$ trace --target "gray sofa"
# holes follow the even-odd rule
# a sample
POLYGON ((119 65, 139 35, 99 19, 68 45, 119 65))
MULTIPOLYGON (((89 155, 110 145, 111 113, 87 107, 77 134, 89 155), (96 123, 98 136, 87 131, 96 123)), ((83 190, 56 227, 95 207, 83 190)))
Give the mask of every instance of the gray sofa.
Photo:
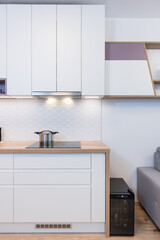
POLYGON ((145 210, 151 218, 157 227, 160 229, 160 148, 159 146, 154 154, 154 167, 139 167, 137 170, 137 187, 138 199, 140 203, 145 210))

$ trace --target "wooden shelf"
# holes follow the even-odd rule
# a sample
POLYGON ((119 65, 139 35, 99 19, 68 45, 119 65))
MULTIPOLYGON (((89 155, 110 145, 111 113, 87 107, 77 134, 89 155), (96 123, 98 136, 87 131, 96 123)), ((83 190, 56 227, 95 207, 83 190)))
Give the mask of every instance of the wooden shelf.
POLYGON ((154 80, 152 81, 156 84, 160 84, 160 80, 154 80))
POLYGON ((160 42, 145 42, 146 49, 160 49, 160 42))
POLYGON ((160 42, 145 42, 144 44, 146 51, 146 53, 148 64, 149 69, 152 82, 153 82, 153 88, 155 93, 155 97, 153 98, 160 98, 159 93, 159 85, 157 84, 160 84, 160 79, 154 79, 153 77, 153 73, 151 69, 151 62, 149 60, 149 56, 147 50, 158 50, 159 52, 160 48, 160 42))

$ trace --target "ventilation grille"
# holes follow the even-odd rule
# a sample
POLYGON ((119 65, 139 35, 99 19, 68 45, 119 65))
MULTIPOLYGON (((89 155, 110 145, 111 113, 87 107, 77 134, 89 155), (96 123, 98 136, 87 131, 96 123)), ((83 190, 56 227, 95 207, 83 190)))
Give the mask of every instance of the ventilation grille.
POLYGON ((72 224, 61 224, 57 223, 59 224, 35 224, 35 229, 71 229, 72 228, 72 224))

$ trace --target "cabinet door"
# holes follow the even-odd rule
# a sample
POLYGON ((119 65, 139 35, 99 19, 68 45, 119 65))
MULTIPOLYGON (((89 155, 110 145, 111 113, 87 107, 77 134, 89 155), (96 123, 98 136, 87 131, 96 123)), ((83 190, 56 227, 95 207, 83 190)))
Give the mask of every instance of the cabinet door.
POLYGON ((7 5, 7 95, 31 95, 31 5, 7 5))
POLYGON ((89 169, 90 167, 90 161, 91 157, 90 154, 86 154, 88 153, 84 154, 15 154, 14 157, 14 165, 15 169, 86 169, 84 168, 89 169))
POLYGON ((0 169, 13 169, 13 155, 11 154, 0 154, 0 169))
POLYGON ((13 222, 13 188, 0 187, 0 197, 1 195, 0 200, 0 222, 4 222, 2 223, 9 222, 13 222))
POLYGON ((58 5, 57 8, 57 91, 81 91, 81 5, 58 5))
POLYGON ((62 187, 48 187, 36 187, 34 188, 30 187, 22 188, 18 187, 14 189, 14 221, 17 222, 90 222, 90 187, 74 187, 70 186, 66 187, 62 186, 62 187))
POLYGON ((106 95, 131 95, 135 96, 142 95, 142 96, 149 95, 154 96, 154 93, 151 79, 148 66, 147 61, 134 61, 136 60, 130 61, 121 60, 119 61, 106 61, 106 95))
MULTIPOLYGON (((58 184, 69 185, 67 184, 77 185, 81 184, 82 185, 86 184, 90 184, 90 182, 91 176, 90 171, 82 170, 55 170, 28 170, 21 170, 19 171, 15 171, 14 174, 14 184, 24 185, 35 184, 41 185, 46 184, 50 185, 52 184, 56 185, 58 184)), ((12 183, 13 179, 13 174, 11 173, 7 173, 3 171, 1 172, 0 170, 0 184, 8 184, 12 183)))
POLYGON ((106 43, 106 95, 134 95, 132 96, 141 95, 154 95, 153 87, 148 65, 147 60, 145 48, 143 43, 106 43))
POLYGON ((92 154, 92 195, 92 216, 91 221, 94 222, 105 222, 105 154, 92 154))
POLYGON ((104 95, 104 77, 105 71, 104 67, 105 63, 105 7, 102 5, 83 5, 82 8, 82 94, 85 95, 104 95))
POLYGON ((0 5, 0 78, 6 78, 6 5, 0 5))
POLYGON ((0 170, 0 185, 9 185, 13 184, 13 171, 9 170, 0 170))
POLYGON ((56 5, 32 5, 32 91, 56 91, 56 5))

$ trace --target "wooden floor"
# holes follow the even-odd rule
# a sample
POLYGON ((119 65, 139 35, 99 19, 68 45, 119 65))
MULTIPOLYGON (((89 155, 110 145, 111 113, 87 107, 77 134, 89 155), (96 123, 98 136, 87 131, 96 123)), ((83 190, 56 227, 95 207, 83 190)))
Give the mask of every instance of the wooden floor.
MULTIPOLYGON (((160 233, 149 218, 142 208, 137 204, 136 203, 135 212, 135 236, 133 237, 110 237, 110 239, 111 240, 123 240, 121 239, 128 240, 160 240, 160 233)), ((106 238, 104 234, 0 234, 0 239, 7 240, 104 240, 109 239, 109 238, 106 238)))

